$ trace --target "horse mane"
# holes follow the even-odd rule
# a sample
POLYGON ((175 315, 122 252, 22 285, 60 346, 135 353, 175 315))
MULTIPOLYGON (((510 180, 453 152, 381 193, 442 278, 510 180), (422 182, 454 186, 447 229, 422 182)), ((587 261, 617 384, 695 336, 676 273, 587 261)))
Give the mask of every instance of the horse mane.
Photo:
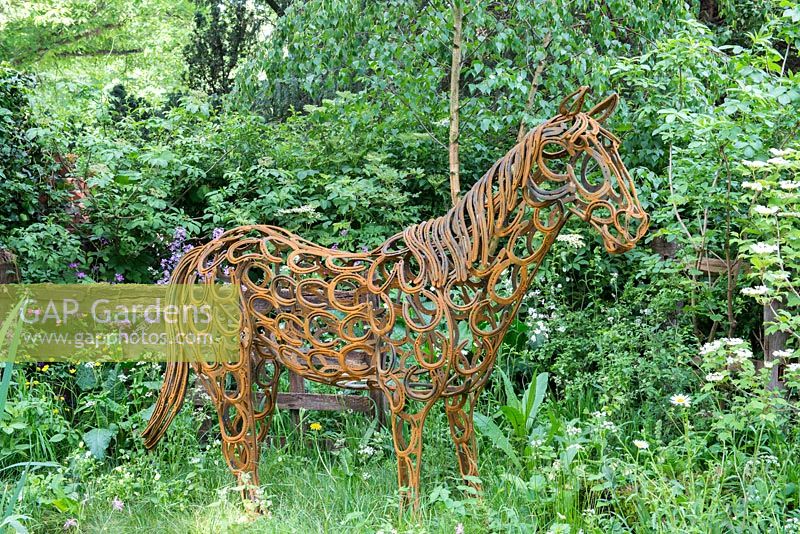
POLYGON ((554 135, 569 147, 571 153, 576 147, 575 141, 586 132, 598 129, 600 125, 586 113, 573 115, 559 115, 532 130, 489 169, 447 213, 439 217, 410 226, 401 233, 405 245, 418 261, 427 281, 434 285, 444 285, 453 273, 457 281, 462 282, 470 278, 470 268, 477 260, 482 265, 489 265, 493 238, 500 235, 509 222, 509 215, 515 214, 522 197, 521 191, 525 185, 536 199, 546 203, 563 197, 568 191, 566 186, 554 191, 538 189, 537 184, 547 177, 548 171, 542 171, 542 148, 554 135), (575 121, 567 129, 554 129, 565 118, 575 121), (534 161, 537 165, 533 184, 529 181, 534 161))

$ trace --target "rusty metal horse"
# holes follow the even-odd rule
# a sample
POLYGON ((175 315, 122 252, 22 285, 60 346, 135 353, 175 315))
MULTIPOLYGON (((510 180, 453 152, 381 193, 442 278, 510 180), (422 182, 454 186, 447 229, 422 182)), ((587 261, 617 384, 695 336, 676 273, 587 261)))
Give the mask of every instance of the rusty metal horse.
MULTIPOLYGON (((500 160, 443 216, 408 227, 371 252, 351 253, 328 249, 274 226, 243 226, 187 253, 173 273, 173 284, 229 283, 242 288, 239 357, 231 362, 191 363, 218 410, 224 455, 234 475, 258 486, 259 441, 265 437, 276 403, 279 376, 284 368, 313 381, 351 389, 379 389, 388 399, 402 501, 418 505, 424 421, 437 400, 443 402, 462 475, 469 484, 477 486, 478 468, 472 409, 493 368, 500 344, 541 262, 568 218, 573 214, 597 229, 609 253, 629 251, 648 229, 648 217, 640 205, 632 180, 618 153, 620 141, 602 125, 618 103, 615 93, 585 113, 582 109, 588 88, 583 87, 562 101, 558 115, 532 130, 500 160)), ((144 435, 147 448, 154 448, 183 403, 190 363, 168 363, 164 383, 144 435)))

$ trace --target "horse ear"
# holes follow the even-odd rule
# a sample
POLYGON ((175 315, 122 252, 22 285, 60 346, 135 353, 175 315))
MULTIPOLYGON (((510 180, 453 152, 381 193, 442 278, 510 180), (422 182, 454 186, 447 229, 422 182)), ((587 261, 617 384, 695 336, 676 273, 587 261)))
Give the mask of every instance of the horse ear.
POLYGON ((600 123, 604 122, 613 112, 617 106, 619 99, 617 93, 613 93, 596 105, 587 113, 589 115, 600 123))
POLYGON ((562 116, 571 117, 577 115, 582 109, 586 95, 591 89, 587 86, 581 86, 575 91, 564 98, 559 106, 559 112, 562 116))

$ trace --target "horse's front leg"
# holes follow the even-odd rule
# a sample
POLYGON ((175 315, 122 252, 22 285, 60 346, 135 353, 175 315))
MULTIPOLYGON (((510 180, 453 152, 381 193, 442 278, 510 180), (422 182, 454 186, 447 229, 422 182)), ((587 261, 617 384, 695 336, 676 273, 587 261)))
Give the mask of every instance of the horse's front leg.
POLYGON ((445 399, 445 409, 453 441, 455 446, 460 472, 466 484, 474 488, 477 492, 481 492, 481 485, 479 481, 477 450, 473 416, 475 404, 482 388, 471 392, 464 392, 445 399))
POLYGON ((430 409, 437 398, 432 399, 423 403, 407 399, 404 391, 396 391, 397 388, 403 389, 403 383, 394 383, 390 387, 382 383, 382 387, 389 400, 391 415, 391 427, 398 464, 398 480, 400 495, 400 505, 401 509, 410 505, 415 512, 419 510, 420 498, 420 479, 422 460, 423 438, 423 431, 425 420, 430 409))

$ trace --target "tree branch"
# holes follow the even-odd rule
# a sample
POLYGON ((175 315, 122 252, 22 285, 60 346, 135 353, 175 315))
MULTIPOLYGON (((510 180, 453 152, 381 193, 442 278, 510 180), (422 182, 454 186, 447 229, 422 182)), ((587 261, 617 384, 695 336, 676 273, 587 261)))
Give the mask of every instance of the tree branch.
POLYGON ((273 11, 280 17, 284 16, 285 12, 283 7, 275 0, 265 0, 267 5, 272 8, 273 11))
POLYGON ((119 22, 104 24, 96 28, 90 29, 72 36, 58 39, 51 43, 39 47, 23 55, 12 60, 14 64, 19 64, 33 57, 42 55, 55 47, 72 44, 78 41, 97 36, 109 30, 117 29, 122 27, 125 23, 119 22))
POLYGON ((120 50, 104 49, 88 51, 83 51, 63 52, 56 54, 60 57, 83 57, 106 56, 118 56, 135 54, 143 52, 143 48, 135 48, 133 49, 124 49, 120 50))

